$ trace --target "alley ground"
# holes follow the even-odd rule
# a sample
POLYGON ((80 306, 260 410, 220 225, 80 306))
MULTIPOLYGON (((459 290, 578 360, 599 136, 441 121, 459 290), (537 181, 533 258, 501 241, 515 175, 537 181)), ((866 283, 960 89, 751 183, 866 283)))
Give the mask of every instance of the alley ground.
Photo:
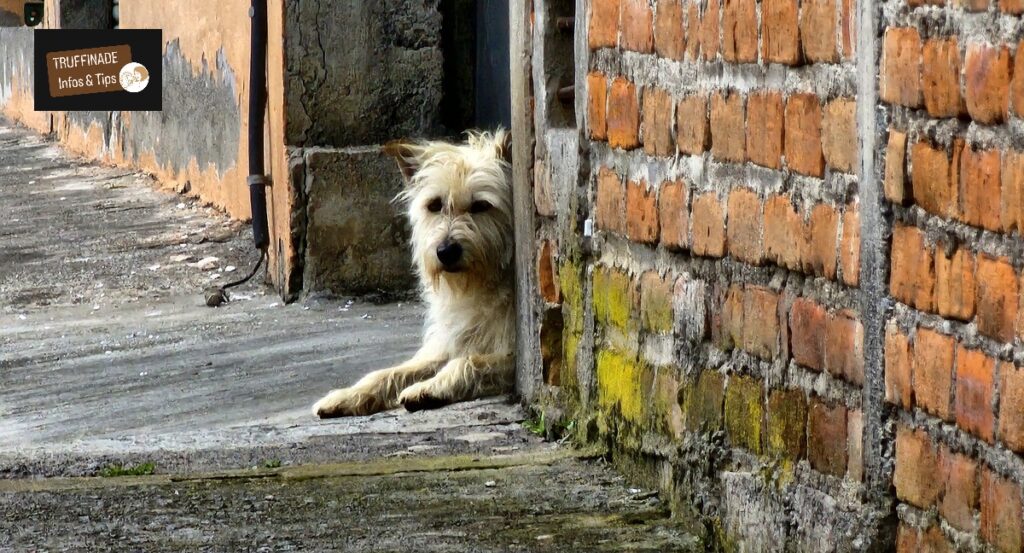
POLYGON ((229 304, 215 309, 204 305, 203 288, 238 278, 255 261, 247 228, 176 194, 157 192, 147 176, 74 160, 41 137, 0 121, 0 551, 679 551, 698 546, 653 494, 629 486, 594 453, 540 440, 522 429, 523 410, 503 397, 412 414, 396 411, 370 417, 322 422, 312 418, 308 408, 323 392, 407 356, 416 348, 421 307, 415 303, 377 305, 356 299, 313 299, 286 306, 260 284, 242 286, 229 304), (152 474, 102 477, 118 467, 141 467, 152 474))

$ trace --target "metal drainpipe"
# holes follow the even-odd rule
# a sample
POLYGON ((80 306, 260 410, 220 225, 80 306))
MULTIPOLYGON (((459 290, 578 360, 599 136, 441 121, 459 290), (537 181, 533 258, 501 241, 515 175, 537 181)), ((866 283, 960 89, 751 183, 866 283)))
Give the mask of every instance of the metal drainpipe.
POLYGON ((248 143, 249 175, 247 181, 250 193, 254 246, 266 255, 269 244, 269 233, 267 215, 266 188, 270 182, 265 174, 264 153, 264 116, 267 99, 266 82, 267 32, 267 0, 252 0, 249 13, 251 20, 251 45, 249 77, 249 120, 248 143))

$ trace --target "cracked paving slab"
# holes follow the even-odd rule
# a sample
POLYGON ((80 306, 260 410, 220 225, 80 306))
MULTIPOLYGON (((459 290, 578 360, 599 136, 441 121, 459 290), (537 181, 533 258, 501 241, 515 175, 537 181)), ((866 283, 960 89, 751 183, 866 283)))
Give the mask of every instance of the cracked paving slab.
POLYGON ((43 138, 0 120, 0 289, 0 513, 0 551, 409 551, 687 551, 694 543, 652 495, 633 491, 602 462, 523 431, 524 411, 509 398, 491 398, 418 413, 397 410, 366 417, 320 421, 310 416, 310 405, 329 389, 352 383, 368 371, 402 361, 418 348, 423 306, 413 302, 379 305, 357 299, 315 299, 284 306, 268 287, 250 283, 233 294, 234 301, 215 309, 204 306, 203 288, 235 278, 255 261, 247 228, 181 195, 156 191, 148 176, 75 160, 43 138), (152 476, 97 478, 108 466, 153 463, 152 476), (212 268, 197 261, 217 257, 212 268))

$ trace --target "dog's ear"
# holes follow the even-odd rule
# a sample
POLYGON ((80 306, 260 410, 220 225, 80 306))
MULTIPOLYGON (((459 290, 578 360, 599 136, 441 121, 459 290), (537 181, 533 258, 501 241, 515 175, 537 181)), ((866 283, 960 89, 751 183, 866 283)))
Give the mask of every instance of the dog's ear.
POLYGON ((511 165, 512 159, 512 137, 510 132, 502 130, 497 133, 496 140, 496 145, 499 157, 511 165))
POLYGON ((382 148, 382 152, 395 158, 401 172, 406 183, 408 183, 412 177, 419 168, 419 147, 413 143, 406 140, 394 140, 385 144, 382 148))

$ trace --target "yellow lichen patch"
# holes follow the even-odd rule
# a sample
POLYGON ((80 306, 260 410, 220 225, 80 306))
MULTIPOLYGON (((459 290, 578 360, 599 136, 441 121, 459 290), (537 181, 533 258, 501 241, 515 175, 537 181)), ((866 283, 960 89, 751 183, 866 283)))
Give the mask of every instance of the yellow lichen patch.
POLYGON ((580 277, 579 269, 575 263, 568 261, 559 266, 559 283, 563 298, 563 306, 569 308, 563 310, 563 317, 567 329, 578 332, 582 332, 583 326, 583 289, 580 277))
POLYGON ((598 322, 625 330, 633 328, 636 322, 633 316, 633 309, 635 293, 633 283, 628 274, 618 269, 605 267, 599 267, 594 271, 593 280, 593 300, 596 318, 598 322))
POLYGON ((622 417, 633 422, 640 422, 643 415, 643 407, 645 400, 642 394, 642 382, 643 368, 640 362, 615 351, 601 350, 598 354, 596 363, 599 403, 602 410, 611 411, 617 407, 622 417))

